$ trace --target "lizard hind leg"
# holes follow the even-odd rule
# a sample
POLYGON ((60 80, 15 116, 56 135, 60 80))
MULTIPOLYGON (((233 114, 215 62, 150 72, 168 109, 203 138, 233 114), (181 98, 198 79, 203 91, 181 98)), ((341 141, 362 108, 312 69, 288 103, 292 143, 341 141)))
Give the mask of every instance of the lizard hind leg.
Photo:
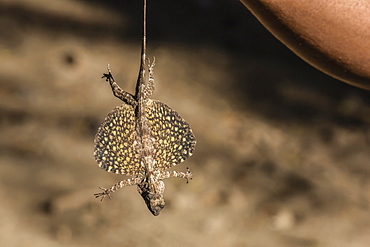
POLYGON ((147 59, 148 63, 148 69, 149 75, 147 87, 145 89, 145 94, 148 98, 149 97, 153 94, 155 88, 154 85, 154 71, 155 61, 155 57, 153 57, 153 62, 151 62, 149 58, 147 59))
POLYGON ((108 73, 104 73, 102 77, 103 78, 105 78, 108 83, 109 81, 114 96, 120 99, 127 104, 131 105, 132 107, 136 107, 137 103, 137 101, 132 94, 129 93, 120 88, 120 87, 115 81, 110 69, 110 65, 108 63, 107 67, 108 73))

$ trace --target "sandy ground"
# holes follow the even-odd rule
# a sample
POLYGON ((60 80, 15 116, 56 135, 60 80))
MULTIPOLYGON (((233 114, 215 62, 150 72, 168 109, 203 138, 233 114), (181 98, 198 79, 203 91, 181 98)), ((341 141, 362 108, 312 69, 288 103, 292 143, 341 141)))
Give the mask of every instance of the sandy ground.
POLYGON ((125 188, 113 194, 113 199, 101 202, 93 197, 99 186, 108 187, 126 177, 108 173, 98 167, 93 157, 93 141, 97 128, 108 112, 121 102, 113 96, 109 86, 101 77, 109 62, 116 79, 124 89, 133 93, 139 67, 142 1, 0 0, 0 168, 0 246, 58 246, 236 246, 259 247, 370 247, 370 93, 347 85, 325 75, 303 62, 271 36, 238 1, 148 1, 148 57, 156 56, 157 64, 155 68, 156 90, 153 97, 164 102, 180 113, 191 125, 198 141, 194 155, 175 169, 183 171, 189 166, 195 178, 187 185, 183 179, 166 180, 166 207, 157 218, 152 216, 134 187, 125 188))

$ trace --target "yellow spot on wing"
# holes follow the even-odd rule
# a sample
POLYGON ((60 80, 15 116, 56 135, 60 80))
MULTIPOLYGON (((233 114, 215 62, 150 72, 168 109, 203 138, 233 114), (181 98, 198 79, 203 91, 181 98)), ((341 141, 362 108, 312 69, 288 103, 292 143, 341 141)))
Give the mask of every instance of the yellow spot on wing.
POLYGON ((140 161, 138 153, 137 146, 133 144, 136 140, 135 127, 135 115, 133 107, 129 105, 124 104, 117 107, 110 112, 99 128, 95 138, 95 145, 94 156, 101 168, 113 173, 130 175, 134 176, 139 173, 143 173, 143 169, 140 165, 140 161))

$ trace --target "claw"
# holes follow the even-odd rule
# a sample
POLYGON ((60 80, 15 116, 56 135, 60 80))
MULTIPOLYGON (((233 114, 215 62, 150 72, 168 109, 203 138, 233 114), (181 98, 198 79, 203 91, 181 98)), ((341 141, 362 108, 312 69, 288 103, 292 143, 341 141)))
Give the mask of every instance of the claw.
POLYGON ((104 191, 100 193, 96 193, 94 194, 95 198, 102 197, 100 201, 104 201, 103 200, 107 195, 111 200, 110 192, 109 190, 101 187, 98 188, 104 191))
POLYGON ((112 81, 110 80, 114 81, 113 77, 111 73, 110 66, 110 64, 108 64, 107 67, 108 73, 103 73, 103 74, 102 78, 106 78, 106 81, 112 81))
POLYGON ((103 73, 103 76, 100 78, 106 78, 106 82, 107 80, 108 82, 111 77, 111 74, 107 73, 103 73))
POLYGON ((190 171, 189 167, 186 168, 187 170, 186 176, 187 175, 185 178, 186 178, 186 183, 189 183, 189 179, 192 180, 192 173, 190 171))
POLYGON ((147 59, 149 66, 150 67, 154 67, 155 63, 155 57, 153 57, 153 62, 150 61, 150 58, 147 58, 147 59))

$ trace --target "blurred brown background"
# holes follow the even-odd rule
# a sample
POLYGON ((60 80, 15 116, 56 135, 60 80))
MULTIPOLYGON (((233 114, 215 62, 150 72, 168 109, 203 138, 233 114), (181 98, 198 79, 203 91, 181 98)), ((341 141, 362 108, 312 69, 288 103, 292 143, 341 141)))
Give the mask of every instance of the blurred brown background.
POLYGON ((134 187, 124 188, 113 194, 113 199, 101 202, 93 197, 99 186, 109 187, 125 177, 106 172, 98 167, 92 156, 95 131, 108 112, 121 102, 113 96, 109 86, 101 77, 108 62, 116 79, 123 89, 133 93, 139 67, 141 34, 142 1, 90 0, 0 0, 0 204, 0 246, 182 246, 319 247, 361 247, 370 245, 370 128, 370 93, 350 86, 324 75, 299 59, 267 32, 238 1, 180 0, 176 1, 150 0, 148 4, 148 57, 156 56, 157 64, 155 68, 156 90, 153 97, 164 102, 180 113, 191 124, 198 141, 194 155, 175 169, 184 171, 188 165, 194 174, 194 179, 188 184, 179 178, 166 180, 166 207, 157 218, 152 216, 134 187))

